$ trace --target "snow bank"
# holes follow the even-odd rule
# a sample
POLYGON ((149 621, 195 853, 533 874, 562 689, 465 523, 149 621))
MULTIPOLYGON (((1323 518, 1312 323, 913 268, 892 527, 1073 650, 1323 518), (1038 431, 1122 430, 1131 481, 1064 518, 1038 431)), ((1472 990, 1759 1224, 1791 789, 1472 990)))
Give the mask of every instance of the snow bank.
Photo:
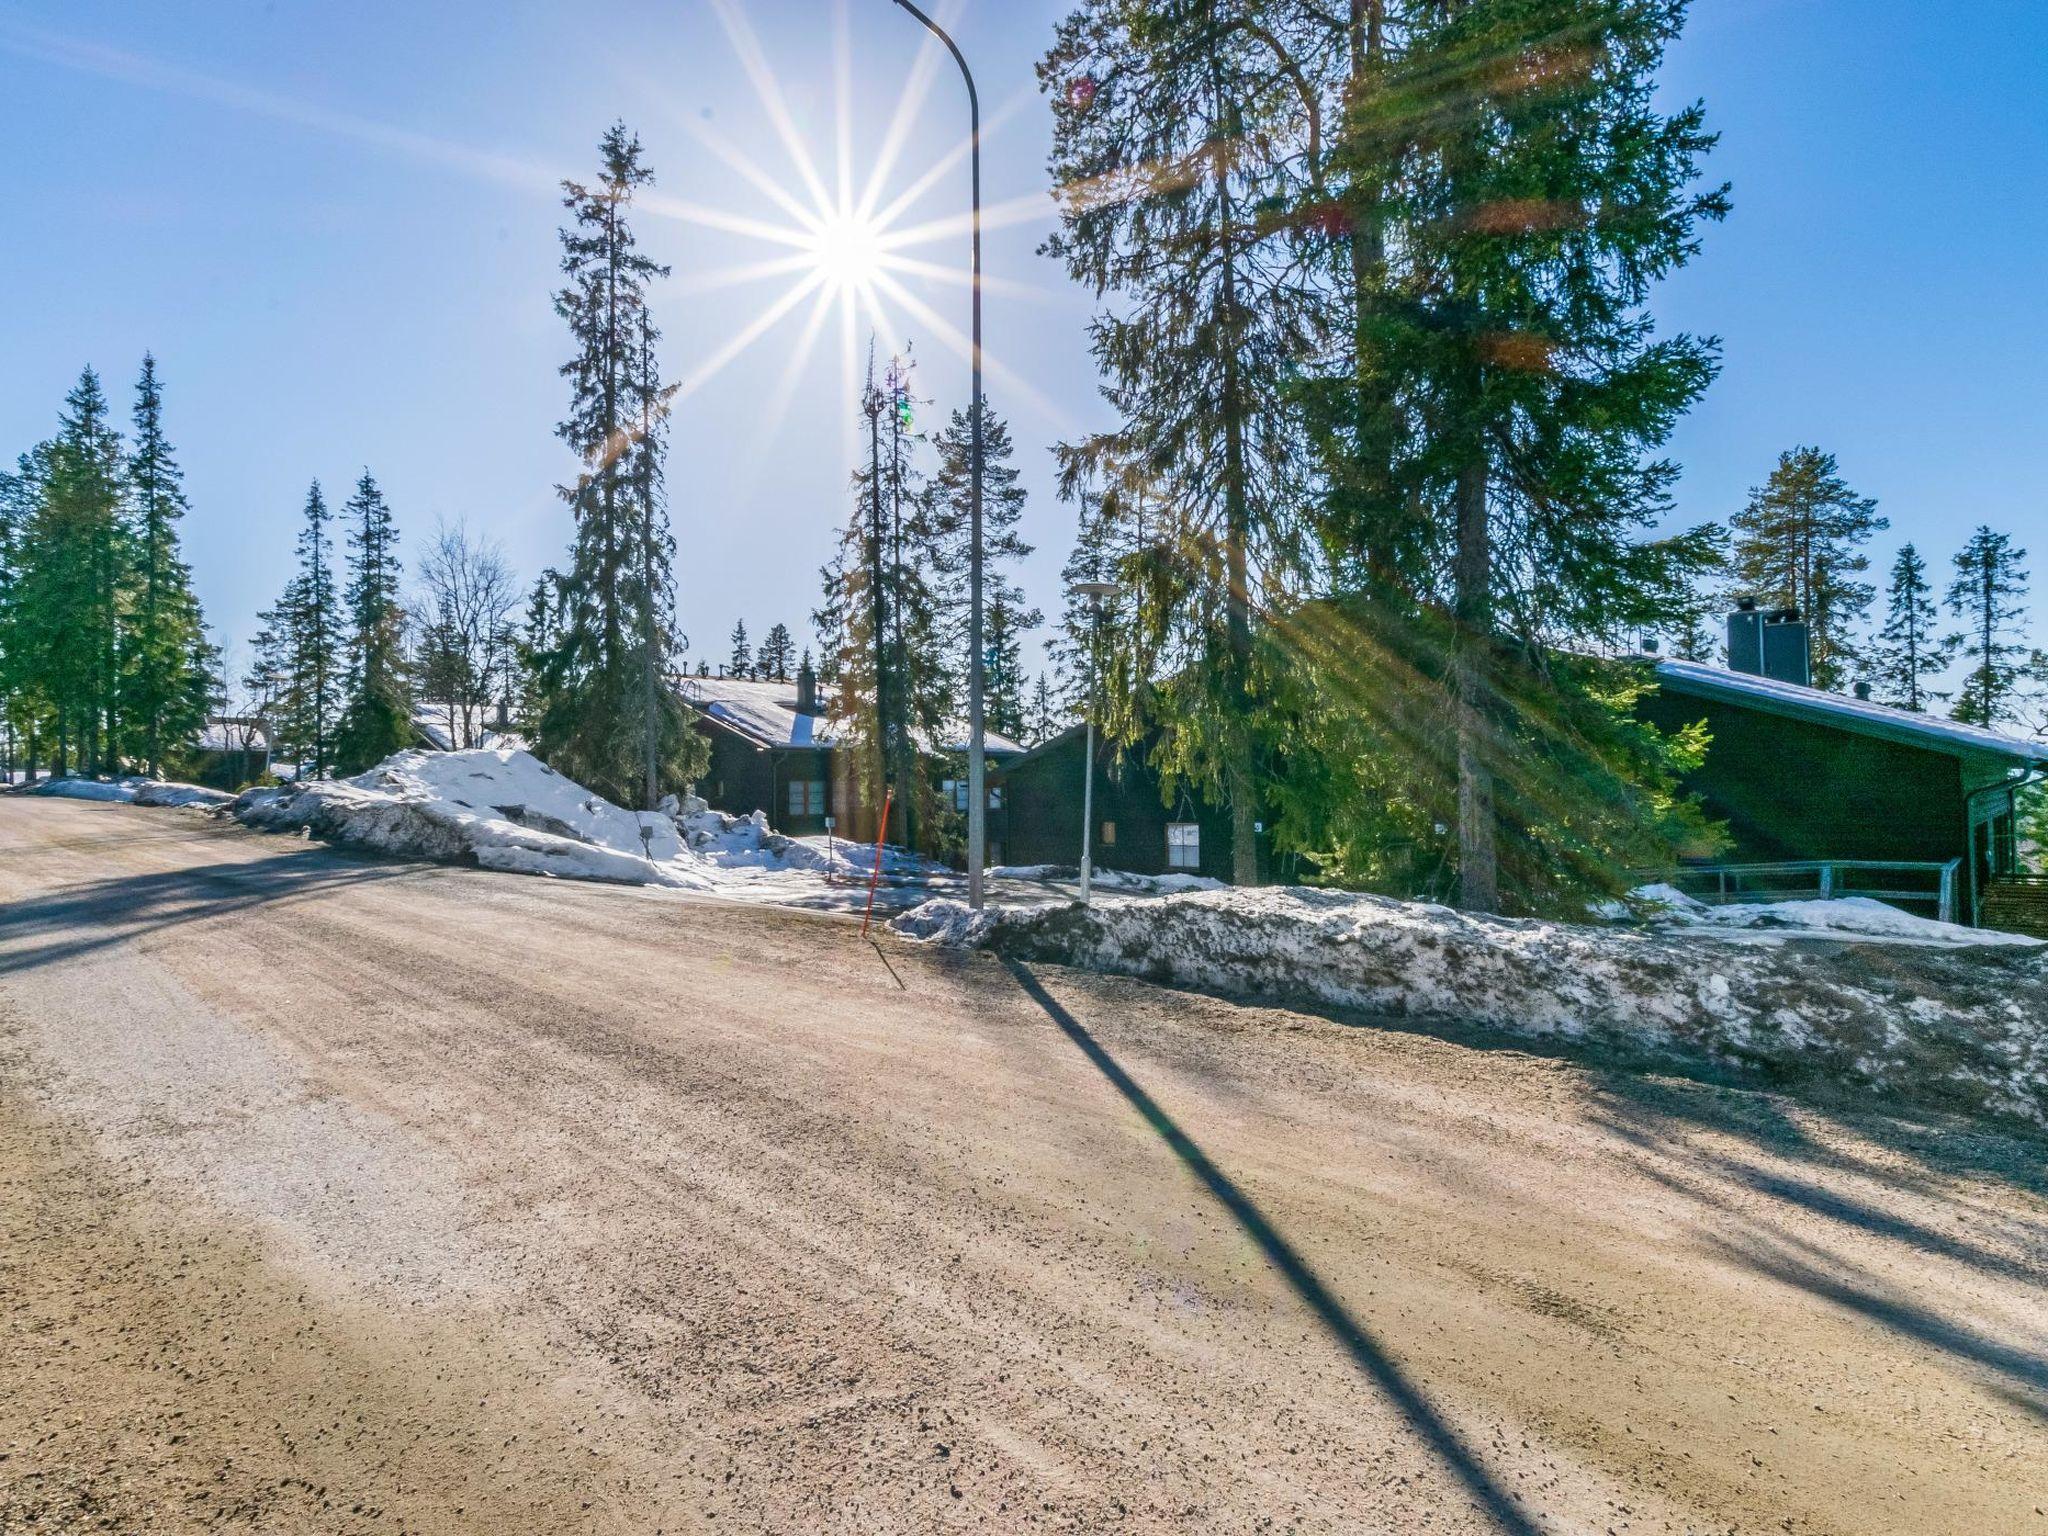
POLYGON ((1821 1079, 1897 1100, 2010 1117, 2048 1128, 2048 953, 2018 946, 1959 949, 1877 944, 1703 944, 1691 930, 1620 929, 1474 917, 1434 906, 1314 889, 1259 889, 1199 893, 1144 902, 1112 898, 1089 907, 991 908, 977 915, 951 900, 926 903, 892 924, 907 936, 1275 1001, 1330 1005, 1390 1018, 1483 1027, 1536 1037, 1712 1060, 1775 1077, 1821 1079))
POLYGON ((131 803, 147 807, 215 806, 228 803, 234 797, 224 792, 190 784, 128 777, 112 780, 98 780, 79 777, 45 779, 21 793, 113 803, 131 803))
MULTIPOLYGON (((711 810, 701 799, 667 800, 661 812, 629 812, 571 781, 516 747, 503 746, 452 752, 401 752, 358 778, 247 791, 232 803, 231 814, 250 826, 272 830, 304 830, 329 841, 395 855, 462 862, 507 872, 709 891, 769 901, 815 897, 828 873, 849 889, 864 886, 873 865, 873 845, 778 835, 760 812, 743 818, 711 810)), ((889 848, 883 861, 885 879, 923 879, 942 867, 889 848)))
POLYGON ((148 781, 136 785, 132 803, 142 807, 197 808, 210 808, 230 804, 235 797, 229 792, 197 785, 162 781, 148 781))
POLYGON ((1668 885, 1652 885, 1633 892, 1631 898, 1653 922, 1694 929, 1710 936, 1719 933, 1753 936, 1788 935, 1954 946, 1995 945, 2038 947, 2044 942, 2035 938, 1963 926, 1922 917, 1868 897, 1850 897, 1720 905, 1705 904, 1668 885))
POLYGON ((107 781, 75 777, 45 779, 23 793, 94 801, 128 803, 134 801, 140 781, 128 779, 107 781))
POLYGON ((306 830, 326 840, 397 855, 472 862, 484 868, 567 878, 699 888, 709 884, 682 859, 683 843, 674 821, 664 814, 624 811, 515 748, 447 752, 403 751, 356 778, 248 791, 233 801, 230 813, 247 825, 270 830, 306 830))
MULTIPOLYGON (((1160 895, 1225 889, 1224 883, 1215 879, 1182 873, 1171 873, 1153 876, 1097 867, 1091 873, 1091 887, 1101 891, 1132 894, 1160 895)), ((1047 883, 1055 882, 1079 884, 1079 866, 1040 864, 1023 866, 996 866, 988 869, 988 878, 1047 883)))

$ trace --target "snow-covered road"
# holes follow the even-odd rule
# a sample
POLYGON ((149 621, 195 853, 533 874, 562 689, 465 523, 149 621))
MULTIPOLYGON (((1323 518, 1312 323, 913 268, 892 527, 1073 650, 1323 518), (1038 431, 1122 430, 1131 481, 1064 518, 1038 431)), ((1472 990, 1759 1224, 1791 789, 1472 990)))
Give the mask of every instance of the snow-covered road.
POLYGON ((846 919, 628 888, 376 860, 131 806, 0 800, 0 1528, 331 1531, 1146 1532, 1778 1532, 1982 1536, 2038 1530, 2048 1454, 2048 1217, 2039 1144, 1954 1124, 1828 1114, 1782 1099, 1222 1001, 1042 964, 860 937, 846 919))

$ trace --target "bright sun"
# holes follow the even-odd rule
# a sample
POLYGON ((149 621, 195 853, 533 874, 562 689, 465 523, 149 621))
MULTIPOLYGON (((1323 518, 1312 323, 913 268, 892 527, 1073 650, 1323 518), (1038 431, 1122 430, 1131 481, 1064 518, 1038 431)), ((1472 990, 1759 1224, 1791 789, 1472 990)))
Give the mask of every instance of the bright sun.
POLYGON ((836 214, 820 223, 814 234, 810 252, 815 271, 831 286, 842 293, 857 292, 872 283, 883 264, 883 232, 877 225, 856 215, 836 214))

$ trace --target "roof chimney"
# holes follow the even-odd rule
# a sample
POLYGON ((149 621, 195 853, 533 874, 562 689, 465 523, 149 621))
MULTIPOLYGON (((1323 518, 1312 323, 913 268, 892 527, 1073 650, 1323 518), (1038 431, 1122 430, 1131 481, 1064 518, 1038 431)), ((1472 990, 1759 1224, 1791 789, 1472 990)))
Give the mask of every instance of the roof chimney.
POLYGON ((1727 622, 1728 665, 1732 671, 1756 675, 1763 674, 1762 645, 1762 616, 1753 597, 1738 598, 1736 611, 1729 615, 1727 622))
POLYGON ((817 715, 817 677, 811 665, 807 661, 799 667, 796 680, 797 692, 796 710, 799 714, 813 716, 817 715))
POLYGON ((1762 674, 1773 680, 1811 687, 1810 630, 1796 609, 1788 607, 1766 617, 1762 630, 1762 674))
POLYGON ((1790 607, 1763 612, 1754 597, 1742 597, 1727 621, 1728 665, 1733 671, 1811 687, 1810 630, 1796 609, 1790 607))
POLYGON ((1870 682, 1858 680, 1854 685, 1854 695, 1860 701, 1867 702, 1871 700, 1872 689, 1870 682))

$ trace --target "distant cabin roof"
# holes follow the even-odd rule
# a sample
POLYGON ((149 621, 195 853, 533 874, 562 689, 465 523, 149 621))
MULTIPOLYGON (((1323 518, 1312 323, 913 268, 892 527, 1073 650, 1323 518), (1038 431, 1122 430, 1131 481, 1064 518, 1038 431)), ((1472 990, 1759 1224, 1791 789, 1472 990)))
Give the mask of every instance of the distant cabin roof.
POLYGON ((1669 693, 1736 702, 1765 712, 1827 725, 1841 730, 1959 756, 1997 759, 2019 767, 2048 766, 2048 740, 2015 736, 1927 714, 1913 712, 1828 691, 1689 661, 1663 660, 1655 669, 1661 686, 1669 693))
MULTIPOLYGON (((680 682, 681 698, 705 715, 758 745, 775 749, 834 748, 842 738, 827 715, 799 713, 795 681, 763 681, 729 678, 687 677, 680 682)), ((1007 757, 1022 752, 1020 744, 992 730, 985 733, 986 752, 1007 757)), ((943 751, 963 752, 968 748, 965 722, 955 723, 943 751)))
POLYGON ((253 720, 217 718, 207 720, 198 733, 196 745, 199 750, 207 752, 250 752, 263 753, 269 751, 267 734, 262 726, 253 720))

